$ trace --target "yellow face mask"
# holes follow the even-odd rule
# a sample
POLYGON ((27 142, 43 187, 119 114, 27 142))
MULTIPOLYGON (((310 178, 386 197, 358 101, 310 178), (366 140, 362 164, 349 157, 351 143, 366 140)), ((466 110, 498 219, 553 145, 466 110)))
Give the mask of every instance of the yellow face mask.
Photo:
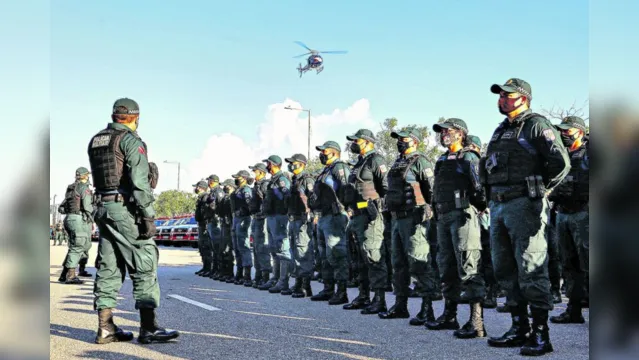
POLYGON ((219 183, 214 181, 209 181, 208 184, 211 189, 217 186, 218 186, 219 183))
POLYGON ((265 177, 265 173, 260 170, 254 170, 253 172, 255 176, 255 180, 258 181, 265 177))

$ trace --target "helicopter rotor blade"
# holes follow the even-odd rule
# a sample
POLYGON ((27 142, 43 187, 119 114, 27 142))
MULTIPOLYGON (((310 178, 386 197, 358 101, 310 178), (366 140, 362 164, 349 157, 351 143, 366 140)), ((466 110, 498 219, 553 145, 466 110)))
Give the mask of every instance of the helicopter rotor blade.
POLYGON ((309 53, 311 52, 303 54, 296 56, 292 57, 294 58, 298 58, 306 56, 312 53, 309 53))
POLYGON ((305 48, 310 52, 314 51, 311 49, 303 43, 299 41, 295 41, 293 42, 305 48))
POLYGON ((346 54, 349 52, 347 51, 319 51, 319 53, 326 54, 346 54))

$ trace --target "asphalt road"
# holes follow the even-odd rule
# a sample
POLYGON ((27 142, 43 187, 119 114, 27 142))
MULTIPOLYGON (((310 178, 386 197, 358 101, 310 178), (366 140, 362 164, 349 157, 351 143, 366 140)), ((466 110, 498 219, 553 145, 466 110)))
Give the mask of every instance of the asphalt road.
MULTIPOLYGON (((358 311, 347 311, 338 306, 330 306, 325 302, 312 302, 308 299, 298 299, 216 281, 193 275, 198 269, 199 256, 196 249, 161 247, 159 277, 162 293, 162 302, 158 310, 159 323, 166 328, 180 330, 181 336, 174 343, 143 345, 136 342, 99 345, 93 343, 98 323, 97 315, 92 306, 93 279, 89 278, 84 285, 65 285, 57 282, 61 263, 66 253, 66 246, 52 246, 50 254, 51 265, 50 278, 50 359, 61 359, 280 359, 505 359, 520 358, 517 348, 501 349, 487 347, 485 339, 461 340, 454 338, 451 331, 436 332, 408 325, 408 319, 382 320, 375 315, 360 315, 358 311)), ((555 351, 544 359, 589 359, 589 317, 586 310, 586 325, 551 325, 551 337, 555 351)), ((120 292, 118 308, 115 312, 115 322, 124 329, 138 334, 139 317, 134 307, 131 282, 127 278, 120 292)), ((485 310, 486 328, 490 336, 500 335, 510 327, 510 317, 492 310, 485 310)), ((462 325, 468 318, 468 307, 461 304, 458 319, 462 325)), ((409 299, 410 314, 417 314, 421 299, 409 299)), ((443 300, 434 303, 436 316, 442 313, 443 300)), ((90 255, 90 263, 94 262, 97 246, 94 242, 90 255)), ((557 306, 552 314, 559 314, 565 307, 565 302, 557 306)), ((313 281, 313 292, 317 292, 322 288, 322 284, 313 281)), ((390 307, 394 301, 393 295, 387 292, 387 302, 390 307)), ((353 299, 357 294, 357 289, 349 289, 349 298, 353 299)), ((89 271, 95 275, 95 269, 91 267, 89 271)))

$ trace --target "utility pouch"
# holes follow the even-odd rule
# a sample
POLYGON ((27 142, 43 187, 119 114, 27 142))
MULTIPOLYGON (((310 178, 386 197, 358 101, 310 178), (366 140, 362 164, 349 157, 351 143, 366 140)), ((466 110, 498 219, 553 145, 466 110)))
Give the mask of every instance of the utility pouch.
POLYGON ((543 184, 543 180, 542 176, 538 175, 534 175, 526 178, 527 187, 528 191, 528 194, 531 199, 537 199, 545 197, 545 185, 543 184))
POLYGON ((460 190, 455 190, 454 193, 455 208, 457 209, 461 209, 462 207, 461 194, 460 190))
POLYGON ((379 213, 378 210, 376 203, 373 201, 368 201, 368 204, 366 208, 369 220, 370 221, 372 222, 373 221, 377 218, 379 213))

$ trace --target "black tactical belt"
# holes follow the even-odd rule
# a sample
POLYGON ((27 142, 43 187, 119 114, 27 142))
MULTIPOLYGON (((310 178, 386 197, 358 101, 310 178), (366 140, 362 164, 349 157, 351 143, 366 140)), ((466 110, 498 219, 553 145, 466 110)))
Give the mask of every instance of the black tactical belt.
POLYGON ((565 214, 572 214, 584 211, 588 211, 589 209, 589 204, 587 203, 574 203, 572 204, 568 204, 564 205, 560 204, 557 205, 557 212, 565 214))
POLYGON ((306 214, 300 215, 299 214, 297 215, 290 214, 288 215, 289 221, 306 220, 308 218, 306 214))
POLYGON ((454 210, 461 210, 466 209, 470 206, 464 206, 461 208, 457 208, 455 203, 453 202, 446 202, 444 203, 437 203, 435 206, 437 214, 445 214, 450 212, 454 210))
POLYGON ((498 202, 507 202, 517 198, 523 197, 527 197, 529 193, 525 190, 521 190, 517 189, 517 190, 501 192, 499 193, 493 193, 491 190, 490 199, 490 200, 498 202))
POLYGON ((406 218, 413 215, 414 212, 412 211, 391 211, 391 215, 393 219, 399 219, 406 218))
POLYGON ((118 193, 119 194, 100 195, 100 201, 105 202, 124 202, 125 200, 124 196, 123 195, 118 193))

